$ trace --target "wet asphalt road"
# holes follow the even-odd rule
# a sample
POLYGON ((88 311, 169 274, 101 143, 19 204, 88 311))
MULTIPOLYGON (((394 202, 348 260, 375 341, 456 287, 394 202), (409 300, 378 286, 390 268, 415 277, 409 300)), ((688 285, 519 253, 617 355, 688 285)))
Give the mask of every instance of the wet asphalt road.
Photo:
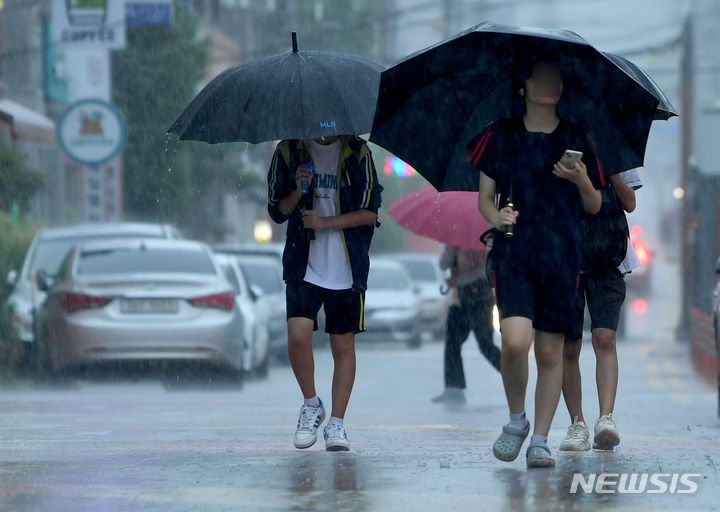
MULTIPOLYGON (((493 458, 490 448, 507 414, 500 377, 469 342, 464 347, 468 404, 450 407, 431 404, 429 399, 441 390, 442 344, 426 343, 419 351, 391 345, 359 346, 357 383, 346 422, 352 452, 326 453, 322 442, 303 452, 291 447, 300 398, 289 367, 273 367, 267 380, 249 380, 241 391, 200 388, 169 389, 156 380, 79 379, 60 389, 23 380, 0 389, 0 511, 58 511, 313 510, 394 511, 449 510, 689 510, 708 511, 720 509, 720 421, 717 416, 715 390, 701 385, 691 369, 686 345, 673 339, 677 308, 675 267, 665 265, 656 270, 663 276, 644 315, 630 315, 626 336, 620 343, 620 390, 615 413, 622 440, 615 452, 557 453, 569 421, 562 401, 548 441, 557 459, 557 468, 526 471, 524 454, 511 464, 493 458), (692 473, 698 488, 695 494, 661 493, 618 494, 570 493, 571 482, 576 471, 588 479, 590 473, 692 473)), ((586 418, 593 424, 597 416, 592 349, 586 343, 581 360, 585 378, 584 401, 586 418)), ((328 403, 332 361, 328 351, 318 351, 316 358, 319 393, 328 403)), ((533 362, 527 399, 528 413, 532 415, 533 362)))

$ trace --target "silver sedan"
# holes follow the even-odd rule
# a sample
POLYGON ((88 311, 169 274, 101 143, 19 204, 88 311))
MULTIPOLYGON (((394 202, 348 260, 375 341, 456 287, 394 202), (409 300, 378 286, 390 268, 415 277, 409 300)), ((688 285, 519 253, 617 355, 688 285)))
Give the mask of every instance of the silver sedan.
POLYGON ((242 377, 243 359, 242 319, 235 305, 235 293, 212 259, 210 249, 203 243, 177 240, 143 239, 90 242, 76 246, 65 259, 53 284, 40 282, 49 292, 41 317, 50 366, 55 370, 102 361, 187 360, 212 362, 223 370, 231 369, 238 377, 242 377))

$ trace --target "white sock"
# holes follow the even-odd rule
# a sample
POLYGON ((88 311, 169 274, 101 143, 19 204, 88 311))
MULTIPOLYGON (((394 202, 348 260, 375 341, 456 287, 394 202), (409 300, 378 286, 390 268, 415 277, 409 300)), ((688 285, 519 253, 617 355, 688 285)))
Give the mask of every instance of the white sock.
POLYGON ((316 395, 315 397, 308 399, 304 399, 304 403, 306 406, 315 407, 319 407, 321 403, 321 402, 318 396, 316 395))
POLYGON ((328 421, 328 426, 333 424, 337 424, 340 426, 344 425, 343 424, 343 418, 339 418, 337 417, 331 416, 329 420, 328 421))
POLYGON ((528 419, 527 421, 525 412, 517 414, 510 413, 510 423, 507 425, 510 427, 519 430, 524 430, 528 424, 528 419))
POLYGON ((542 444, 547 445, 547 436, 535 434, 533 434, 531 438, 531 444, 542 444))

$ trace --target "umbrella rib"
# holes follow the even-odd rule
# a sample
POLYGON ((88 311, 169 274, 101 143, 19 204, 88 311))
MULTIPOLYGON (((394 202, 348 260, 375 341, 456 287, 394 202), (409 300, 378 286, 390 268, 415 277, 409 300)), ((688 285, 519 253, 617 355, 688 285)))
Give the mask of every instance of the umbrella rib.
MULTIPOLYGON (((300 69, 300 64, 301 66, 300 59, 305 60, 305 57, 299 52, 293 55, 297 55, 296 64, 297 75, 299 84, 299 88, 301 93, 301 98, 304 97, 303 90, 303 83, 301 74, 300 69)), ((304 124, 306 120, 305 111, 305 106, 303 101, 300 101, 301 117, 304 124)))
MULTIPOLYGON (((321 69, 324 75, 328 78, 328 82, 332 84, 335 90, 341 98, 340 104, 345 118, 348 122, 348 124, 352 124, 352 119, 347 109, 347 103, 344 98, 342 92, 344 88, 342 87, 338 87, 338 85, 335 81, 336 74, 330 72, 322 66, 318 66, 319 71, 321 69)), ((355 135, 353 134, 341 134, 344 135, 355 135)))
MULTIPOLYGON (((265 101, 268 95, 273 92, 271 87, 266 86, 257 88, 253 87, 253 91, 259 89, 261 92, 261 94, 255 102, 262 105, 266 103, 265 101)), ((267 83, 272 83, 275 77, 282 69, 282 64, 278 64, 273 71, 272 74, 267 81, 267 83)), ((241 116, 239 120, 239 124, 238 127, 241 132, 246 122, 245 118, 241 116)), ((256 141, 249 141, 253 143, 263 142, 258 140, 256 141)))

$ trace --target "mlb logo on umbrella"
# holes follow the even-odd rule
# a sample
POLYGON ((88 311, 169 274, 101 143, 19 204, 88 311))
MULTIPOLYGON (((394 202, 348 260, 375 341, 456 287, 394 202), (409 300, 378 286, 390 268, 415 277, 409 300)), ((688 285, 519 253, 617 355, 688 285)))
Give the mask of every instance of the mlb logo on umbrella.
POLYGON ((334 121, 325 121, 320 123, 320 127, 323 128, 335 128, 336 126, 336 122, 334 121))

